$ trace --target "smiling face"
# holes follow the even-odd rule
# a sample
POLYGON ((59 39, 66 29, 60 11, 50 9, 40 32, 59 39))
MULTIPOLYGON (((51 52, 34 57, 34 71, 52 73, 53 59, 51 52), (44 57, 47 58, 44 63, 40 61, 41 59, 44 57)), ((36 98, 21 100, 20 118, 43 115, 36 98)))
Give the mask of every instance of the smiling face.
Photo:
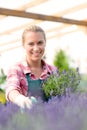
POLYGON ((45 41, 43 33, 38 31, 39 32, 29 31, 25 34, 24 39, 24 43, 23 44, 25 51, 26 49, 26 54, 29 61, 31 62, 32 61, 36 62, 37 60, 37 62, 40 61, 41 61, 41 59, 44 53, 45 49, 45 45, 46 43, 45 42, 47 41, 45 41))

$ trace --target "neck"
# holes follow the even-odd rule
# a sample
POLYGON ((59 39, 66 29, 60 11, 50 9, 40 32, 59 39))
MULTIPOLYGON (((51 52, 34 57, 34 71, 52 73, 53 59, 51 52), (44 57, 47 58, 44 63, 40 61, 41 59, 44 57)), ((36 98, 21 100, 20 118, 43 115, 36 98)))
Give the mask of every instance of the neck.
POLYGON ((41 62, 41 60, 37 62, 38 61, 31 61, 27 60, 27 62, 29 66, 32 73, 38 78, 40 77, 43 70, 41 62))
POLYGON ((27 62, 30 68, 42 68, 41 61, 36 62, 38 61, 31 61, 27 60, 27 62))

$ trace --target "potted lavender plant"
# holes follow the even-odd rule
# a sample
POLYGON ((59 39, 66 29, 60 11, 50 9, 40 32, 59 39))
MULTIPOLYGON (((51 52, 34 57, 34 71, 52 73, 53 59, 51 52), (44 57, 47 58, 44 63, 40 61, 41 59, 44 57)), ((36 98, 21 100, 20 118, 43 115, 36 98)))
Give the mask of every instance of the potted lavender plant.
POLYGON ((74 70, 76 69, 69 69, 68 71, 64 71, 57 74, 58 75, 53 74, 49 76, 46 80, 46 81, 43 82, 43 86, 42 88, 46 96, 46 98, 48 98, 52 96, 59 96, 64 95, 68 93, 69 94, 71 92, 77 92, 77 91, 79 88, 80 78, 81 80, 80 76, 79 71, 78 69, 74 70))

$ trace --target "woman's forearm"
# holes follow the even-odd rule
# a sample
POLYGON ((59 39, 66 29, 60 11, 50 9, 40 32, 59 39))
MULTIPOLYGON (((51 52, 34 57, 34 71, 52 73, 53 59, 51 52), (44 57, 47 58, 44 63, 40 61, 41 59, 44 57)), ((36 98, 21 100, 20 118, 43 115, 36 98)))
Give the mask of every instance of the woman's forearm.
POLYGON ((10 101, 14 102, 16 97, 21 94, 16 90, 12 90, 9 94, 9 97, 8 97, 10 101))

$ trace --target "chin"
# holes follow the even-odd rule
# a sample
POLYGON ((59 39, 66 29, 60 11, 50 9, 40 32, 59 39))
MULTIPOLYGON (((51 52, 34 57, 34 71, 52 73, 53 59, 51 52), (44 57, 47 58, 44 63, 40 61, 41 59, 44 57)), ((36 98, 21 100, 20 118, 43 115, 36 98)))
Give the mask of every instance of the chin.
POLYGON ((37 62, 41 60, 41 58, 34 58, 31 60, 37 62))

